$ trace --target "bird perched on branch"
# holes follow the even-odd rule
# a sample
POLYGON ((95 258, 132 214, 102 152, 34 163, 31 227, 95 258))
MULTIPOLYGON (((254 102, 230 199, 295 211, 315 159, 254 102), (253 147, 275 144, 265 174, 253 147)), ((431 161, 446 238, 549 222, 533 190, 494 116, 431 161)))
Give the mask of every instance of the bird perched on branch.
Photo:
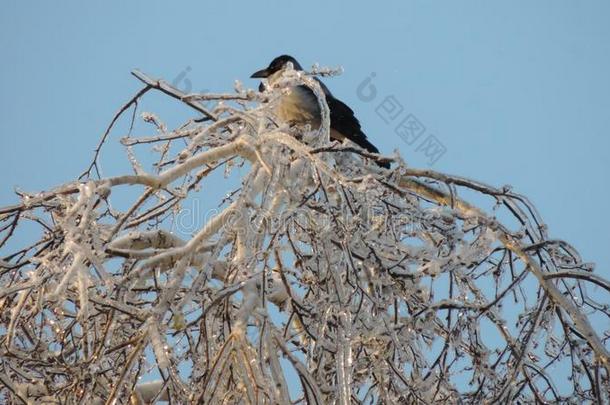
MULTIPOLYGON (((379 153, 379 151, 373 144, 369 142, 351 108, 341 101, 335 98, 327 87, 315 77, 323 90, 330 113, 330 138, 334 140, 343 141, 345 137, 370 153, 379 153)), ((281 120, 290 124, 309 124, 313 130, 321 126, 321 113, 316 96, 312 90, 305 85, 290 87, 289 92, 281 98, 276 112, 281 120)), ((288 55, 282 55, 272 60, 268 67, 252 74, 250 78, 267 78, 271 86, 281 77, 283 71, 288 67, 288 63, 292 64, 293 69, 300 71, 304 70, 296 59, 288 55)), ((376 162, 380 166, 388 168, 391 166, 386 162, 376 162)))

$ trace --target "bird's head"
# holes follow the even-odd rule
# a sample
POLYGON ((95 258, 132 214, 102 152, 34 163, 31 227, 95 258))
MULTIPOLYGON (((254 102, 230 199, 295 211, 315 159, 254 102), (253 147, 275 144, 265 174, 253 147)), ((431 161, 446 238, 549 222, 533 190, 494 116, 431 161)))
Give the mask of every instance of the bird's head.
POLYGON ((250 78, 268 78, 276 73, 281 71, 286 68, 287 64, 290 62, 295 70, 302 70, 301 66, 296 59, 291 56, 287 55, 282 55, 272 60, 268 67, 264 69, 258 71, 252 74, 250 78))

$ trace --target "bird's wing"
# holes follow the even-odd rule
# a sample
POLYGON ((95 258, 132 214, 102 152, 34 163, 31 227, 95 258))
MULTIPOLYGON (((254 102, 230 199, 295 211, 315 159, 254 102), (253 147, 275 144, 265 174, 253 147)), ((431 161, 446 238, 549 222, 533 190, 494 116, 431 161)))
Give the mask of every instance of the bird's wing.
MULTIPOLYGON (((331 138, 333 134, 333 130, 337 132, 371 153, 379 153, 379 151, 367 138, 366 134, 362 131, 361 126, 352 109, 340 100, 334 97, 328 88, 320 80, 316 78, 325 94, 327 103, 330 111, 331 131, 331 138)), ((384 167, 390 167, 386 162, 380 165, 384 167)))
POLYGON ((326 99, 330 112, 330 117, 332 129, 333 129, 368 151, 374 153, 379 153, 379 150, 372 144, 368 141, 367 137, 362 130, 359 122, 350 108, 341 101, 331 96, 326 99))

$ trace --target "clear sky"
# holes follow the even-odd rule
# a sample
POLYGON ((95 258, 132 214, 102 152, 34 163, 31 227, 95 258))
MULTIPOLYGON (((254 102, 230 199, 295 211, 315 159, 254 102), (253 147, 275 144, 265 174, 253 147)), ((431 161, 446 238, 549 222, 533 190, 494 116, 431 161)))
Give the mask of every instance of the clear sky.
MULTIPOLYGON (((14 186, 30 191, 45 189, 76 177, 89 162, 93 148, 114 113, 141 86, 128 72, 137 67, 150 74, 171 81, 185 71, 192 90, 230 91, 235 78, 252 87, 257 84, 247 77, 279 54, 291 53, 307 68, 314 63, 345 67, 344 75, 326 81, 334 94, 352 106, 372 141, 388 154, 397 147, 412 166, 428 168, 429 160, 415 144, 409 146, 394 131, 396 121, 386 123, 375 110, 384 98, 391 95, 404 108, 399 120, 411 113, 425 128, 422 138, 433 134, 447 150, 432 167, 441 171, 473 178, 498 186, 509 184, 531 198, 548 224, 551 236, 572 242, 587 261, 598 262, 598 272, 608 278, 610 217, 605 210, 609 201, 610 147, 610 1, 528 1, 512 2, 468 1, 316 2, 173 2, 149 1, 84 3, 75 1, 52 2, 4 1, 0 17, 0 206, 14 202, 14 186), (370 102, 358 94, 358 86, 373 73, 377 97, 370 102)), ((118 154, 116 166, 124 165, 124 154, 118 154)))

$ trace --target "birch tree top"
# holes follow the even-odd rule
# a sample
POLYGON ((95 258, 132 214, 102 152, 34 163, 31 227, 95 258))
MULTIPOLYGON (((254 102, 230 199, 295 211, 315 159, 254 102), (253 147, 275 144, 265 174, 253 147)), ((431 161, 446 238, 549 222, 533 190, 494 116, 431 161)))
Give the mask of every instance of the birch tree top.
POLYGON ((544 222, 525 196, 458 176, 410 167, 398 154, 383 158, 346 143, 330 142, 328 109, 314 75, 333 74, 331 69, 308 72, 287 71, 280 82, 311 86, 318 98, 323 119, 319 131, 279 124, 272 114, 282 89, 271 87, 260 93, 237 86, 228 94, 184 94, 164 81, 133 71, 145 87, 121 107, 101 139, 90 167, 78 179, 41 193, 19 192, 21 203, 0 209, 0 397, 6 403, 149 403, 165 399, 175 403, 325 404, 374 403, 603 403, 609 401, 609 284, 566 242, 548 237, 544 222), (101 160, 117 120, 140 121, 139 117, 154 128, 149 136, 126 135, 120 139, 133 170, 120 176, 105 177, 100 174, 101 160), (183 103, 194 116, 176 128, 168 128, 160 114, 138 113, 139 103, 154 91, 183 103), (176 218, 195 200, 215 211, 195 213, 200 225, 187 234, 176 228, 176 218), (213 201, 209 181, 213 176, 238 177, 238 187, 219 190, 224 197, 213 201), (393 163, 388 171, 373 161, 393 163), (156 161, 149 165, 151 145, 156 161))

